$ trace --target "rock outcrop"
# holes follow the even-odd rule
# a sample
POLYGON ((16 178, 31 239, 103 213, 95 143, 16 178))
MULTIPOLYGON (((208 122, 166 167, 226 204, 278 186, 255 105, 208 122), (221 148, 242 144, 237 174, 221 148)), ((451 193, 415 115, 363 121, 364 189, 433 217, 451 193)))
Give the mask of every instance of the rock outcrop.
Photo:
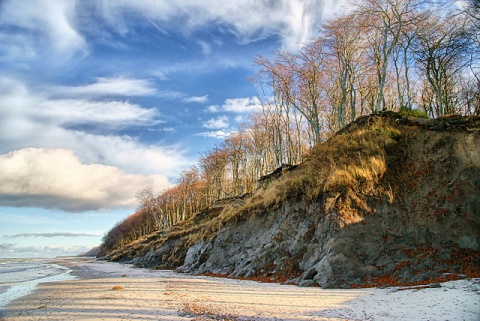
POLYGON ((326 288, 368 284, 381 281, 388 284, 404 284, 460 274, 474 274, 479 272, 480 215, 480 118, 451 117, 433 120, 414 119, 389 113, 362 117, 313 151, 309 161, 285 172, 272 180, 264 181, 253 195, 216 205, 200 213, 189 222, 177 227, 168 235, 153 242, 120 254, 112 254, 112 259, 134 262, 141 267, 176 268, 181 272, 218 274, 233 277, 261 277, 266 280, 296 283, 304 286, 317 285, 326 288))

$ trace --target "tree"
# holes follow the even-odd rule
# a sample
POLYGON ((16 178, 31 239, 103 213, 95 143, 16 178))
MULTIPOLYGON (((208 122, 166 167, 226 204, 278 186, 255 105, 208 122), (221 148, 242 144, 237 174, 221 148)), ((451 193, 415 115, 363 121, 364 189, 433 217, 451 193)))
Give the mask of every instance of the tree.
MULTIPOLYGON (((273 92, 276 103, 285 108, 290 109, 290 106, 298 111, 308 123, 309 129, 309 134, 313 143, 321 142, 323 138, 322 132, 324 125, 322 118, 323 99, 322 94, 322 72, 322 66, 326 57, 324 53, 321 49, 322 43, 321 39, 307 45, 299 53, 281 52, 277 53, 276 59, 271 61, 263 57, 257 57, 254 62, 262 67, 261 74, 266 75, 273 92)), ((282 115, 291 115, 287 112, 282 115)))
POLYGON ((377 69, 378 85, 378 92, 374 111, 382 110, 385 106, 385 90, 387 79, 387 73, 391 57, 399 43, 402 35, 406 29, 418 22, 417 13, 420 8, 428 3, 427 1, 417 0, 361 0, 353 3, 356 10, 354 14, 360 22, 360 31, 366 34, 370 45, 373 62, 377 69))
MULTIPOLYGON (((333 82, 340 87, 338 91, 340 95, 339 99, 331 99, 331 104, 334 106, 333 111, 335 115, 335 124, 332 129, 337 130, 345 126, 347 122, 355 120, 357 114, 356 110, 357 90, 355 86, 359 76, 362 51, 363 51, 361 44, 357 35, 358 28, 353 15, 348 15, 327 22, 323 27, 323 31, 325 39, 325 46, 327 51, 334 60, 329 68, 333 73, 333 82), (350 110, 346 111, 349 106, 350 110)), ((330 90, 330 96, 335 94, 336 90, 330 90)))
POLYGON ((466 32, 466 28, 465 20, 457 16, 448 15, 444 17, 433 16, 422 26, 421 31, 418 33, 414 51, 417 63, 427 80, 433 95, 434 110, 429 110, 432 116, 441 116, 453 113, 456 111, 454 99, 457 82, 457 74, 467 65, 471 46, 471 42, 466 32))
POLYGON ((154 191, 152 187, 147 187, 137 192, 136 197, 138 202, 137 211, 144 211, 153 217, 155 221, 157 230, 169 230, 171 226, 168 220, 165 216, 165 214, 162 210, 159 205, 159 196, 154 191))

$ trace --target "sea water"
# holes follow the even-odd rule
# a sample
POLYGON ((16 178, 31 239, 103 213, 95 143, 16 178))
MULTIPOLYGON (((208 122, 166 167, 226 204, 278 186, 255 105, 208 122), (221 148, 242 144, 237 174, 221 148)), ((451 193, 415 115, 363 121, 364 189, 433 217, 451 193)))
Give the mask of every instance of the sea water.
POLYGON ((47 259, 0 259, 0 311, 11 301, 28 294, 34 290, 37 284, 45 282, 50 282, 68 280, 76 278, 69 273, 72 271, 65 267, 60 266, 47 259))

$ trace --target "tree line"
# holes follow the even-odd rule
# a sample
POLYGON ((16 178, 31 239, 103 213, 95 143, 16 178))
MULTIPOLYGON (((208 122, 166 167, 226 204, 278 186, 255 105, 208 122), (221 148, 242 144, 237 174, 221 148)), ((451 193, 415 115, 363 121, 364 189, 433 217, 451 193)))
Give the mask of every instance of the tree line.
POLYGON ((453 1, 413 0, 358 0, 349 4, 349 13, 324 23, 317 38, 296 51, 277 51, 272 58, 258 57, 254 61, 260 71, 250 79, 262 107, 220 144, 203 153, 197 163, 181 173, 174 187, 157 193, 149 186, 137 194, 138 205, 137 212, 116 225, 103 237, 103 251, 125 246, 129 243, 154 232, 166 233, 175 225, 223 198, 239 196, 253 192, 260 177, 285 164, 297 164, 302 162, 313 145, 323 141, 360 115, 389 110, 435 118, 453 114, 480 115, 480 0, 463 1, 459 7, 453 1))

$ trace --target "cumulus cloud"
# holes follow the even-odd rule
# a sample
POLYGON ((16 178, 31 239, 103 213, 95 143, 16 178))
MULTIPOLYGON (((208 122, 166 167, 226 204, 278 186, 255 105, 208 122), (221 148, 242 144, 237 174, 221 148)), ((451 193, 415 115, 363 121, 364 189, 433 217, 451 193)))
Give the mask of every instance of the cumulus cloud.
POLYGON ((147 186, 153 186, 159 190, 170 186, 165 176, 150 176, 127 174, 112 166, 97 164, 82 164, 71 150, 62 149, 27 148, 0 155, 0 205, 18 207, 37 207, 75 212, 110 209, 135 206, 136 201, 134 195, 139 190, 147 186))
POLYGON ((260 100, 256 97, 249 98, 242 98, 228 99, 223 103, 222 109, 227 112, 238 113, 251 113, 261 111, 262 108, 260 100))
POLYGON ((135 138, 124 135, 116 135, 114 131, 107 135, 98 134, 105 128, 109 129, 122 128, 128 126, 150 126, 161 122, 157 111, 152 108, 145 108, 128 102, 111 100, 104 101, 77 99, 52 99, 48 96, 31 90, 21 82, 5 78, 0 78, 0 139, 2 143, 0 153, 30 147, 62 148, 72 150, 82 163, 99 163, 116 167, 126 173, 143 174, 151 173, 156 174, 168 173, 174 176, 190 163, 178 147, 147 144, 140 142, 135 138))
POLYGON ((43 237, 47 238, 62 237, 98 237, 102 235, 83 233, 78 233, 62 232, 58 232, 56 233, 25 233, 10 235, 3 235, 3 237, 7 238, 34 237, 43 237))
POLYGON ((210 129, 225 129, 229 127, 228 118, 227 116, 220 116, 216 118, 213 118, 204 123, 203 122, 203 127, 210 129))
POLYGON ((207 107, 207 111, 210 112, 215 113, 220 111, 220 106, 218 105, 211 105, 207 107))
POLYGON ((256 97, 248 97, 246 98, 236 98, 226 99, 222 106, 216 105, 211 105, 207 107, 207 111, 212 113, 223 112, 233 113, 240 114, 249 114, 261 111, 262 109, 261 101, 256 97))

